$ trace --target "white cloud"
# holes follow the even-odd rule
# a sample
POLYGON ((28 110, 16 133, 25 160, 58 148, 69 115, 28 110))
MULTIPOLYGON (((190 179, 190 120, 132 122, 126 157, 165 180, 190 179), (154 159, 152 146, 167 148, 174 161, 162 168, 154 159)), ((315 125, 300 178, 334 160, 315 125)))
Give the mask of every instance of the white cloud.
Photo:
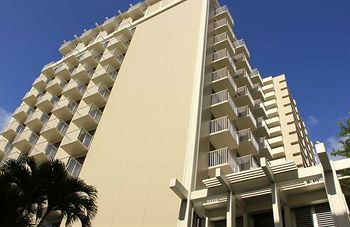
POLYGON ((312 115, 308 117, 308 120, 311 125, 315 125, 319 123, 319 120, 314 116, 312 115))
POLYGON ((1 107, 0 108, 0 132, 2 132, 2 130, 6 127, 9 122, 11 118, 12 114, 1 107))
POLYGON ((334 150, 332 149, 338 150, 342 148, 341 144, 339 142, 339 138, 335 137, 329 137, 326 141, 327 150, 330 151, 334 150))

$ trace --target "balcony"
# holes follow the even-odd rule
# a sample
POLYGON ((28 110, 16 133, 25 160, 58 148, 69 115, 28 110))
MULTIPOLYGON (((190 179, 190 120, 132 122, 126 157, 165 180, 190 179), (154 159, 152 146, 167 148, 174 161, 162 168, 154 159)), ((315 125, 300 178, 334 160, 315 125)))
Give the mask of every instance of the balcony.
POLYGON ((266 101, 264 104, 266 108, 267 109, 278 108, 277 101, 276 99, 271 99, 273 100, 266 101))
POLYGON ((118 25, 116 31, 115 35, 117 36, 118 35, 123 35, 129 38, 131 38, 133 34, 133 32, 131 30, 131 23, 128 21, 124 21, 118 25))
POLYGON ((47 113, 52 111, 54 105, 59 101, 59 98, 53 94, 48 92, 46 93, 39 96, 41 97, 38 97, 38 100, 36 104, 36 107, 42 111, 47 113))
POLYGON ((69 42, 64 41, 64 42, 59 49, 59 52, 64 56, 75 49, 76 45, 73 41, 67 41, 69 42))
POLYGON ((78 104, 72 99, 63 97, 59 102, 57 102, 52 111, 52 114, 56 116, 56 117, 65 121, 70 120, 71 120, 76 111, 78 104))
POLYGON ((279 136, 275 137, 268 139, 268 143, 269 143, 272 149, 280 146, 283 146, 283 140, 282 136, 279 136))
POLYGON ((213 57, 213 66, 215 70, 218 70, 223 68, 227 68, 232 75, 234 74, 236 70, 235 65, 230 54, 230 51, 226 49, 222 49, 222 50, 214 52, 213 57))
POLYGON ((260 140, 259 146, 261 155, 264 157, 267 157, 268 159, 272 158, 272 150, 270 146, 270 144, 269 144, 267 139, 263 137, 261 137, 260 140))
POLYGON ((249 155, 253 155, 254 156, 259 154, 259 145, 257 141, 253 135, 250 129, 246 129, 238 132, 239 138, 239 146, 238 151, 241 156, 249 155))
POLYGON ((97 31, 93 30, 94 29, 90 29, 88 30, 84 29, 84 31, 79 38, 81 42, 83 42, 85 44, 89 43, 91 40, 95 39, 97 35, 97 31))
POLYGON ((71 76, 72 71, 73 73, 74 67, 68 63, 62 63, 56 67, 55 68, 55 76, 58 77, 62 78, 62 80, 66 81, 70 80, 71 76))
POLYGON ((34 106, 36 104, 38 96, 42 94, 42 93, 37 90, 38 89, 32 88, 31 90, 26 93, 23 99, 24 102, 30 106, 34 106))
POLYGON ((99 62, 102 56, 102 54, 96 50, 87 50, 82 53, 78 55, 78 60, 79 60, 81 64, 87 64, 95 68, 99 62))
POLYGON ((1 138, 3 139, 0 139, 0 160, 1 160, 9 154, 10 154, 13 148, 12 142, 5 139, 5 138, 1 138))
POLYGON ((238 87, 247 86, 250 90, 253 89, 253 85, 250 78, 249 74, 248 74, 246 69, 239 69, 241 70, 237 70, 233 76, 235 82, 238 87))
POLYGON ((237 88, 237 93, 234 99, 235 104, 239 107, 245 106, 249 106, 251 110, 252 109, 255 107, 255 103, 252 97, 249 92, 249 89, 245 86, 237 88))
POLYGON ((94 69, 89 64, 85 63, 86 64, 79 64, 77 68, 76 67, 72 73, 72 78, 73 80, 77 80, 81 81, 85 84, 89 82, 93 75, 94 71, 94 69))
POLYGON ((229 92, 232 96, 236 95, 237 87, 229 70, 227 69, 229 68, 222 68, 222 69, 215 71, 212 74, 212 88, 217 92, 224 90, 228 90, 229 92))
POLYGON ((106 19, 102 25, 102 28, 109 34, 113 32, 114 31, 115 31, 117 24, 117 19, 115 15, 114 17, 108 18, 106 16, 106 19))
POLYGON ((272 127, 280 126, 281 124, 279 116, 275 116, 277 117, 270 118, 266 120, 266 122, 269 128, 274 128, 272 127))
POLYGON ((25 127, 25 126, 21 124, 15 120, 12 120, 8 125, 3 131, 1 135, 8 140, 11 141, 19 134, 22 133, 25 127))
POLYGON ((123 53, 125 53, 128 47, 130 42, 128 38, 126 36, 122 35, 117 35, 119 36, 113 37, 111 38, 108 44, 107 49, 111 50, 116 49, 122 52, 123 53))
POLYGON ((232 26, 231 21, 226 18, 222 18, 224 19, 216 20, 213 25, 214 29, 214 34, 220 34, 226 32, 227 32, 228 35, 231 36, 231 40, 235 40, 235 37, 232 30, 232 26))
POLYGON ((251 67, 249 63, 246 55, 242 53, 240 54, 236 54, 238 55, 233 56, 233 60, 235 64, 237 69, 245 69, 250 72, 251 71, 251 67))
POLYGON ((13 142, 13 146, 25 153, 28 153, 36 143, 39 137, 37 134, 29 129, 25 129, 21 134, 17 135, 17 136, 13 142))
POLYGON ((101 59, 100 64, 103 66, 111 65, 114 69, 118 70, 120 67, 124 59, 124 56, 119 50, 115 49, 113 50, 106 50, 103 55, 101 59))
POLYGON ((257 117, 262 117, 267 118, 267 112, 263 102, 259 99, 255 100, 254 99, 255 105, 253 111, 254 115, 257 117))
POLYGON ((43 74, 40 74, 39 77, 36 78, 32 85, 34 85, 32 86, 38 90, 38 91, 42 91, 45 90, 47 83, 49 79, 48 77, 43 74))
POLYGON ((231 27, 233 26, 234 22, 230 13, 227 6, 223 6, 218 8, 214 10, 213 9, 212 16, 213 17, 217 20, 224 19, 222 18, 228 19, 228 23, 229 22, 231 27))
POLYGON ((36 110, 30 114, 25 122, 25 125, 30 129, 35 132, 39 132, 42 128, 45 123, 49 120, 49 115, 39 110, 36 110))
POLYGON ((96 70, 92 78, 92 80, 95 84, 102 83, 106 85, 107 86, 112 86, 117 77, 118 73, 118 71, 114 69, 111 65, 106 65, 108 66, 102 67, 96 70))
POLYGON ((227 147, 232 150, 236 149, 238 147, 239 141, 238 133, 227 116, 220 118, 210 121, 210 141, 214 147, 218 149, 223 147, 227 147))
POLYGON ((233 45, 235 48, 236 53, 239 54, 243 54, 249 58, 250 58, 250 54, 246 45, 243 39, 242 39, 235 41, 233 44, 233 45))
POLYGON ((250 76, 252 83, 256 84, 260 84, 260 86, 263 86, 263 82, 260 74, 258 70, 259 69, 253 69, 251 72, 250 76))
POLYGON ((274 126, 276 127, 269 128, 269 131, 270 137, 275 137, 281 135, 282 135, 281 126, 274 126))
POLYGON ((80 81, 78 80, 71 80, 64 88, 62 92, 62 96, 63 95, 72 99, 75 101, 80 100, 83 96, 86 90, 86 86, 80 81))
POLYGON ((53 70, 55 63, 53 60, 52 62, 51 62, 47 64, 42 68, 41 73, 48 76, 49 77, 53 76, 54 72, 54 68, 53 70))
POLYGON ((235 49, 232 43, 231 36, 230 36, 225 32, 214 36, 214 45, 213 45, 215 50, 218 51, 222 49, 228 49, 226 50, 230 51, 230 55, 233 56, 235 53, 235 49))
POLYGON ((107 42, 109 41, 104 41, 104 37, 99 36, 99 37, 96 38, 90 41, 86 49, 92 51, 96 50, 99 53, 103 53, 107 45, 107 42))
POLYGON ((255 132, 253 133, 259 137, 269 137, 269 129, 266 122, 263 117, 259 117, 258 119, 257 117, 257 128, 255 132))
POLYGON ((234 103, 228 90, 225 90, 211 95, 211 111, 215 117, 216 118, 227 116, 232 120, 236 119, 238 114, 237 109, 234 103))
POLYGON ((89 130, 97 127, 98 124, 102 115, 102 111, 94 105, 89 105, 91 106, 86 106, 82 108, 80 108, 74 116, 73 121, 73 123, 77 125, 80 128, 84 127, 85 129, 89 130))
POLYGON ((227 148, 223 148, 212 151, 209 152, 209 163, 208 174, 211 178, 215 176, 215 169, 220 168, 222 173, 227 174, 228 174, 239 171, 239 167, 235 156, 231 150, 226 147, 227 148))
POLYGON ((77 160, 72 157, 69 157, 69 159, 66 165, 67 172, 68 172, 74 177, 78 177, 82 168, 82 164, 77 161, 77 160))
POLYGON ((40 133, 47 141, 52 142, 56 142, 62 140, 62 139, 68 128, 68 124, 65 122, 59 119, 54 117, 54 118, 46 123, 40 133))
POLYGON ((255 158, 251 155, 242 156, 237 158, 233 153, 232 151, 227 148, 224 148, 216 150, 209 152, 209 163, 208 174, 211 178, 215 176, 215 170, 216 168, 220 168, 222 172, 226 175, 227 174, 244 171, 257 168, 259 167, 259 165, 255 158))
POLYGON ((18 121, 18 122, 23 123, 26 119, 34 110, 33 108, 25 103, 22 103, 14 112, 12 117, 18 121))
POLYGON ((258 99, 263 100, 265 100, 264 94, 261 86, 259 85, 261 84, 254 84, 252 90, 251 89, 251 94, 254 100, 258 99))
POLYGON ((29 156, 34 158, 34 160, 35 160, 40 163, 40 162, 52 160, 54 159, 57 153, 58 148, 52 144, 46 141, 35 145, 29 154, 29 156))
POLYGON ((78 58, 77 57, 77 53, 79 53, 79 51, 75 51, 71 53, 70 54, 65 56, 63 60, 63 62, 71 66, 75 66, 79 64, 78 58))
POLYGON ((47 85, 46 90, 50 93, 55 95, 58 96, 60 95, 63 89, 67 82, 58 77, 55 77, 55 78, 49 81, 47 85))
POLYGON ((267 113, 268 118, 271 118, 279 116, 278 109, 279 108, 271 108, 273 109, 266 110, 266 115, 267 113))
POLYGON ((148 5, 144 2, 140 2, 132 6, 130 3, 130 6, 127 12, 127 13, 133 21, 139 19, 144 16, 146 10, 148 5))
POLYGON ((69 154, 73 156, 80 156, 86 154, 90 146, 93 136, 86 130, 82 128, 66 133, 61 143, 61 148, 67 152, 69 154))
POLYGON ((238 115, 238 117, 235 122, 236 126, 239 130, 250 128, 251 130, 255 130, 257 127, 257 123, 254 116, 251 111, 249 107, 250 106, 244 106, 237 109, 238 115))
POLYGON ((97 106, 98 107, 104 106, 106 103, 109 97, 110 93, 110 91, 104 84, 100 83, 101 84, 94 84, 86 90, 86 92, 84 95, 83 100, 88 104, 93 104, 97 106))

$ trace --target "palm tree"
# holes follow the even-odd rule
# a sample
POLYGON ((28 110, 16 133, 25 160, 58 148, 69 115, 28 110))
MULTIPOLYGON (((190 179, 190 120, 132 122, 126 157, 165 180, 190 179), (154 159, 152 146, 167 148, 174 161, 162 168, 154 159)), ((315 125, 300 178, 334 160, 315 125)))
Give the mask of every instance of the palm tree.
POLYGON ((66 217, 66 226, 77 220, 80 221, 83 227, 91 226, 91 221, 95 216, 97 212, 97 190, 92 186, 88 185, 81 180, 73 177, 67 172, 64 164, 58 160, 52 160, 38 164, 31 158, 26 157, 18 160, 8 160, 0 166, 0 226, 39 226, 44 223, 49 214, 57 213, 61 218, 66 217))

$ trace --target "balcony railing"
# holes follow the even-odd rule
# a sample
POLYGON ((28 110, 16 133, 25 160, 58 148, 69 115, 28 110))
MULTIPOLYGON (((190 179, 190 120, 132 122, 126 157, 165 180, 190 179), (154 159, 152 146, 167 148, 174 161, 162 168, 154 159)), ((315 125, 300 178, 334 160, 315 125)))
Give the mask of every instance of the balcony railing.
POLYGON ((82 168, 82 164, 80 164, 77 160, 72 157, 70 157, 66 165, 66 168, 69 173, 74 177, 78 177, 82 168))
POLYGON ((229 22, 226 18, 222 18, 224 19, 221 19, 217 21, 214 22, 214 27, 215 29, 226 25, 231 26, 229 22))
POLYGON ((236 160, 239 166, 240 171, 243 171, 252 169, 259 168, 259 165, 254 156, 250 155, 245 155, 247 156, 238 157, 236 160))
POLYGON ((78 140, 87 148, 89 148, 92 140, 93 138, 93 137, 89 132, 84 129, 81 129, 81 130, 78 136, 78 140))
POLYGON ((259 150, 259 145, 255 138, 252 134, 250 129, 246 129, 242 130, 238 132, 240 144, 241 142, 250 141, 251 141, 254 147, 258 152, 259 150))
POLYGON ((213 57, 213 62, 223 59, 227 58, 231 67, 235 68, 235 65, 233 61, 229 51, 227 49, 224 49, 214 52, 213 57))
POLYGON ((49 93, 48 93, 41 95, 38 99, 37 104, 42 102, 48 99, 49 102, 53 105, 55 105, 59 100, 59 98, 53 94, 49 93), (48 96, 50 97, 47 97, 48 96))
POLYGON ((239 169, 239 165, 231 151, 227 148, 224 148, 220 149, 212 151, 209 152, 209 167, 214 167, 228 163, 231 168, 233 172, 237 172, 241 169, 239 169))
POLYGON ((100 119, 102 115, 102 111, 94 105, 91 105, 89 112, 89 115, 98 122, 99 122, 100 119))
POLYGON ((244 106, 237 109, 238 115, 238 117, 249 117, 254 124, 255 125, 256 125, 256 121, 253 114, 252 113, 249 107, 250 106, 244 106))
POLYGON ((12 141, 9 141, 5 139, 1 139, 0 142, 0 150, 3 150, 4 154, 4 156, 6 156, 12 151, 13 147, 12 141))
POLYGON ((210 121, 210 133, 216 133, 221 131, 228 130, 235 139, 237 141, 239 141, 238 133, 237 133, 236 129, 235 129, 230 121, 230 119, 226 116, 224 117, 223 117, 216 119, 210 121))
POLYGON ((38 113, 37 111, 33 111, 35 112, 31 112, 31 113, 28 117, 25 123, 27 123, 32 120, 33 120, 38 117, 40 121, 44 124, 45 123, 49 120, 49 115, 40 111, 42 113, 38 113), (39 116, 36 115, 40 114, 39 115, 39 116))
POLYGON ((225 91, 218 92, 214 94, 211 95, 211 104, 214 105, 219 104, 219 103, 227 101, 234 112, 236 116, 237 114, 237 108, 234 103, 228 91, 229 90, 223 90, 225 91))
POLYGON ((237 48, 241 46, 245 46, 245 43, 243 39, 241 39, 236 41, 233 43, 233 44, 235 48, 237 48))
POLYGON ((229 39, 229 37, 225 31, 224 33, 222 33, 218 35, 214 36, 214 44, 227 40, 231 42, 229 39))

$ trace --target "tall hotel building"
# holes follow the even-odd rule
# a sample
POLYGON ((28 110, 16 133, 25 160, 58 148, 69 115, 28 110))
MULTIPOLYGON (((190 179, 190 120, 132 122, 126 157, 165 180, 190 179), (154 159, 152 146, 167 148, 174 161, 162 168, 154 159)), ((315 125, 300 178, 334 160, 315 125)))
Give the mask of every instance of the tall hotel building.
MULTIPOLYGON (((148 0, 135 5, 89 30, 62 45, 59 50, 63 58, 45 65, 13 115, 11 122, 3 131, 0 138, 0 159, 16 158, 26 155, 33 157, 39 162, 51 159, 60 159, 65 163, 69 172, 97 188, 99 210, 92 226, 203 227, 269 227, 350 226, 347 202, 349 177, 341 175, 342 170, 350 168, 350 160, 329 161, 322 144, 316 144, 317 155, 287 84, 285 76, 263 77, 249 64, 250 54, 243 40, 237 38, 233 32, 234 22, 228 9, 214 0, 148 0)), ((46 219, 47 224, 59 225, 60 219, 46 219)))

